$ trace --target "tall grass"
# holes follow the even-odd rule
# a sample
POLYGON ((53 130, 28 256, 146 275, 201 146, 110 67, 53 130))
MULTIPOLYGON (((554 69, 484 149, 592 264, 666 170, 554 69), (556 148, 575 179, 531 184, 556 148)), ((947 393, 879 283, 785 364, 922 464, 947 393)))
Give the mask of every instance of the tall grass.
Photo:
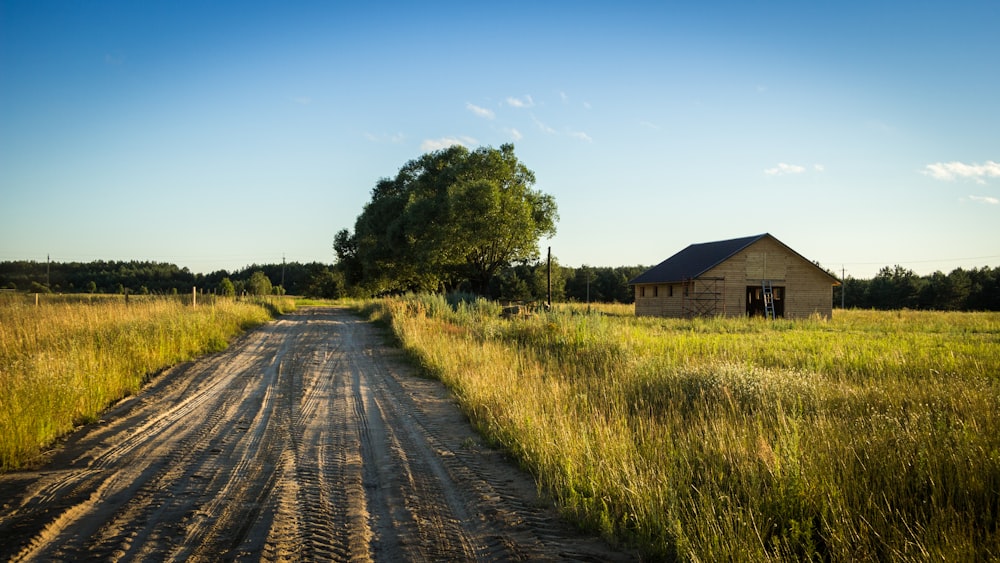
POLYGON ((482 301, 451 306, 434 296, 371 303, 370 315, 390 319, 399 338, 426 366, 454 389, 476 426, 516 454, 571 517, 610 538, 638 545, 649 558, 689 560, 986 560, 1000 557, 1000 314, 836 311, 832 319, 769 322, 752 319, 667 320, 638 318, 625 314, 582 314, 580 309, 503 321, 496 306, 482 301))
POLYGON ((206 299, 196 307, 190 306, 190 297, 131 297, 127 304, 122 297, 101 297, 49 298, 37 305, 14 294, 0 299, 0 472, 20 467, 73 425, 95 420, 110 403, 137 391, 151 374, 170 365, 209 352, 224 349, 229 339, 242 331, 270 320, 272 315, 292 306, 292 300, 274 299, 241 303, 225 299, 206 299))

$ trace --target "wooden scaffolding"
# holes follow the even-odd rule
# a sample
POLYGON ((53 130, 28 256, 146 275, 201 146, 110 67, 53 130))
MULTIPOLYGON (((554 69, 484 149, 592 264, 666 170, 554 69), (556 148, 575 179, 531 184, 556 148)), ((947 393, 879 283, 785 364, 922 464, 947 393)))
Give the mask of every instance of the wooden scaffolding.
POLYGON ((682 305, 682 316, 686 318, 703 317, 725 315, 725 277, 698 277, 685 280, 683 284, 682 305))

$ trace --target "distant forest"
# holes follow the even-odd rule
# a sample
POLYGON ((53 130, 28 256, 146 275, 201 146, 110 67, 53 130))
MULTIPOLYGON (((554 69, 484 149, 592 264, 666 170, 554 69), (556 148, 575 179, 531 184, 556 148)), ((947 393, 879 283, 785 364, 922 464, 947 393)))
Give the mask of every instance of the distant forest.
MULTIPOLYGON (((135 261, 54 262, 0 261, 0 289, 39 293, 169 294, 190 292, 196 286, 200 292, 225 294, 272 293, 331 298, 348 296, 364 297, 361 288, 348 285, 340 266, 319 263, 255 264, 233 272, 221 270, 206 274, 196 274, 170 263, 135 261)), ((834 307, 873 309, 904 309, 984 311, 1000 311, 1000 268, 956 269, 947 275, 939 271, 923 277, 900 266, 882 268, 873 279, 848 278, 832 291, 834 307)), ((644 266, 616 267, 568 267, 553 265, 551 279, 553 301, 632 303, 635 295, 626 282, 646 270, 644 266)), ((546 298, 548 287, 547 267, 543 261, 506 267, 493 277, 486 290, 487 297, 504 301, 540 301, 546 298)))
POLYGON ((35 293, 60 293, 157 294, 190 293, 193 287, 204 293, 225 293, 224 288, 228 286, 237 294, 247 293, 260 293, 260 287, 251 287, 251 280, 257 272, 263 273, 269 283, 263 284, 268 293, 285 293, 299 295, 319 292, 309 284, 321 283, 332 276, 332 267, 320 263, 251 265, 234 272, 221 270, 206 274, 196 274, 170 263, 142 261, 108 261, 53 263, 29 261, 0 261, 0 288, 20 290, 35 293), (223 280, 230 280, 228 285, 223 280))
POLYGON ((868 309, 905 309, 969 311, 1000 311, 1000 267, 993 268, 985 267, 967 270, 959 268, 946 275, 939 271, 927 276, 920 276, 898 265, 894 267, 883 267, 873 279, 856 279, 849 276, 842 282, 842 286, 834 288, 834 307, 840 307, 842 298, 844 307, 868 309))

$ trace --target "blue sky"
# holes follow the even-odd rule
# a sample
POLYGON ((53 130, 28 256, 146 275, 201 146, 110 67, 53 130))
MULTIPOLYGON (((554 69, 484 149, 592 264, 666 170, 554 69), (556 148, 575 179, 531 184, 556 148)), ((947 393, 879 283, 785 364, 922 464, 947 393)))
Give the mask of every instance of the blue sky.
POLYGON ((1000 4, 989 2, 503 2, 60 2, 0 1, 0 260, 151 260, 172 262, 200 273, 280 260, 333 262, 333 235, 354 223, 376 182, 426 152, 458 142, 469 147, 514 143, 518 157, 537 174, 536 188, 554 196, 561 212, 556 237, 542 241, 564 265, 654 265, 687 245, 769 232, 803 255, 839 273, 870 278, 881 266, 901 265, 920 273, 1000 264, 1000 4))

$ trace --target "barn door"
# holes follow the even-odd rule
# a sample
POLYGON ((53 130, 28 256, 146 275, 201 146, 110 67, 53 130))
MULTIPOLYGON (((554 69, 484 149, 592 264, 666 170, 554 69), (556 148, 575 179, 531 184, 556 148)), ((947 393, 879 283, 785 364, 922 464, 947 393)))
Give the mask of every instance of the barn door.
MULTIPOLYGON (((763 290, 761 285, 746 286, 746 314, 751 317, 756 316, 764 316, 765 312, 764 305, 763 290)), ((782 286, 772 286, 772 292, 774 303, 774 313, 776 318, 784 317, 784 306, 785 288, 782 286)))

